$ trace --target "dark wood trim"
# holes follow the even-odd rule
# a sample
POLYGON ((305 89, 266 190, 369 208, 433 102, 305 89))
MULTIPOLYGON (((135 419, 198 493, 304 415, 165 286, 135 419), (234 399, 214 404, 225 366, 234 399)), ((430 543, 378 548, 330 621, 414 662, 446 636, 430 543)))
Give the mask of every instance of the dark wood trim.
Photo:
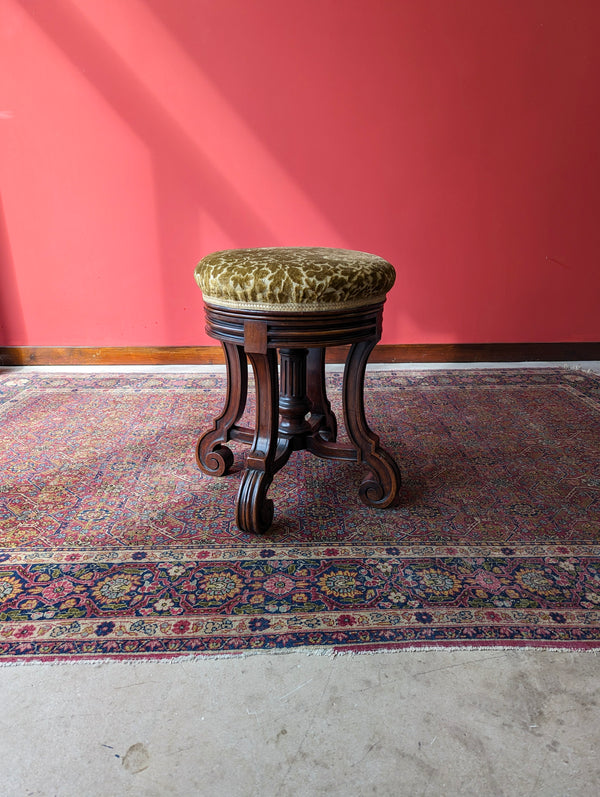
MULTIPOLYGON (((600 360, 600 342, 557 342, 549 343, 407 344, 377 345, 369 359, 370 363, 422 363, 568 361, 600 360)), ((153 347, 149 346, 109 347, 0 346, 0 366, 57 365, 157 365, 197 364, 208 365, 224 363, 222 347, 216 346, 201 346, 153 347)), ((340 363, 345 361, 347 347, 333 346, 327 349, 327 363, 340 363)))

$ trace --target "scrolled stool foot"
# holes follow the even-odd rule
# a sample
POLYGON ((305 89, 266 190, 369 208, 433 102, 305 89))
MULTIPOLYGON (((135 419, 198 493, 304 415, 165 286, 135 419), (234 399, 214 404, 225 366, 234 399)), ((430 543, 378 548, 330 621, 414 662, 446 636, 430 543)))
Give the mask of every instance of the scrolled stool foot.
POLYGON ((236 511, 236 523, 242 531, 261 534, 267 532, 272 525, 274 514, 274 505, 272 500, 265 497, 271 481, 265 472, 251 469, 245 471, 239 490, 236 511))
POLYGON ((359 497, 363 504, 367 506, 383 509, 397 505, 398 501, 398 495, 397 490, 384 489, 381 483, 370 473, 363 479, 359 488, 359 497))
POLYGON ((228 473, 234 461, 234 456, 231 450, 226 446, 219 444, 216 445, 213 450, 206 451, 202 450, 202 446, 200 443, 197 448, 196 461, 201 471, 208 475, 215 476, 223 476, 228 473))
POLYGON ((366 474, 359 488, 359 498, 367 506, 383 509, 395 506, 399 503, 399 494, 401 483, 400 471, 395 462, 386 452, 380 449, 377 456, 371 455, 369 464, 373 469, 366 474))

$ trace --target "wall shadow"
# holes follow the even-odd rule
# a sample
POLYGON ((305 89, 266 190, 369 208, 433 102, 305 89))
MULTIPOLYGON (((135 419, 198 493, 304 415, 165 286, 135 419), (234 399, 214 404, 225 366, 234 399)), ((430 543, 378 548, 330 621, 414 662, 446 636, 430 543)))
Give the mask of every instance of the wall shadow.
POLYGON ((10 242, 1 193, 0 194, 0 345, 24 345, 26 341, 26 329, 10 242))
MULTIPOLYGON (((205 206, 229 236, 237 240, 248 241, 247 246, 274 245, 279 243, 276 232, 268 227, 255 211, 213 163, 210 158, 140 81, 121 57, 98 33, 71 2, 60 0, 50 3, 43 2, 33 5, 25 0, 17 0, 23 8, 145 144, 152 155, 156 184, 158 233, 161 263, 162 297, 166 333, 172 332, 173 314, 179 307, 181 299, 174 290, 173 270, 178 252, 185 250, 184 241, 196 234, 197 210, 205 206), (175 239, 177 244, 174 252, 172 243, 175 239)), ((188 294, 195 291, 192 261, 189 266, 188 294)))
MULTIPOLYGON (((432 274, 431 283, 408 303, 402 299, 405 284, 415 284, 415 275, 438 267, 437 257, 423 263, 423 252, 428 250, 415 227, 423 223, 414 207, 415 201, 402 182, 413 155, 403 149, 396 125, 398 106, 405 102, 409 116, 415 100, 403 98, 398 79, 397 48, 403 45, 395 40, 394 25, 414 23, 422 14, 404 5, 380 5, 366 16, 359 7, 341 3, 338 10, 328 3, 316 15, 317 1, 283 8, 270 0, 256 4, 233 3, 199 4, 194 0, 179 0, 175 5, 158 0, 145 0, 145 6, 202 74, 207 77, 272 156, 284 165, 290 177, 346 242, 345 247, 376 253, 393 261, 399 278, 388 298, 390 304, 397 302, 402 312, 386 316, 383 329, 392 331, 396 342, 402 341, 394 328, 399 318, 420 324, 426 318, 428 339, 445 341, 457 331, 439 323, 455 281, 446 268, 432 274), (440 314, 431 309, 432 302, 440 307, 440 314)), ((421 51, 415 70, 428 61, 421 51)), ((461 253, 460 268, 469 259, 461 253)), ((477 271, 468 278, 477 279, 477 271)))
POLYGON ((393 260, 400 279, 390 296, 431 342, 491 342, 589 339, 589 327, 598 330, 596 300, 600 277, 596 267, 599 168, 596 153, 600 116, 593 102, 600 70, 597 45, 600 17, 592 3, 567 12, 558 6, 543 9, 512 2, 471 8, 469 3, 376 3, 367 14, 358 3, 224 3, 200 4, 195 0, 146 0, 146 4, 187 54, 209 78, 335 227, 348 237, 350 248, 367 248, 393 260), (401 281, 413 289, 409 302, 402 299, 401 281))

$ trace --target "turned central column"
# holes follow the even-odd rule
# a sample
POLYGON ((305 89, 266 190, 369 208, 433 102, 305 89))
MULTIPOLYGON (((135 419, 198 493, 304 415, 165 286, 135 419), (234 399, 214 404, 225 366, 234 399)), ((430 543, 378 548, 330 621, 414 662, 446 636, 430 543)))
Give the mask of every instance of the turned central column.
POLYGON ((280 386, 279 407, 280 417, 279 430, 284 436, 289 437, 311 433, 311 427, 305 418, 311 407, 311 402, 307 395, 307 362, 308 348, 280 348, 280 386))

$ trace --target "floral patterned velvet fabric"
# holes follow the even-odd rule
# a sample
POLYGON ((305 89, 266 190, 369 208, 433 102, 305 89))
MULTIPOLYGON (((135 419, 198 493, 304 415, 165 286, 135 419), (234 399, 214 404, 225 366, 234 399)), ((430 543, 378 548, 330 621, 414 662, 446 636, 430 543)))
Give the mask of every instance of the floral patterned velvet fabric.
POLYGON ((255 248, 215 252, 202 259, 195 270, 195 278, 207 304, 219 306, 273 310, 307 311, 340 309, 345 307, 376 303, 383 300, 395 281, 395 270, 391 264, 379 256, 355 251, 329 248, 255 248))

